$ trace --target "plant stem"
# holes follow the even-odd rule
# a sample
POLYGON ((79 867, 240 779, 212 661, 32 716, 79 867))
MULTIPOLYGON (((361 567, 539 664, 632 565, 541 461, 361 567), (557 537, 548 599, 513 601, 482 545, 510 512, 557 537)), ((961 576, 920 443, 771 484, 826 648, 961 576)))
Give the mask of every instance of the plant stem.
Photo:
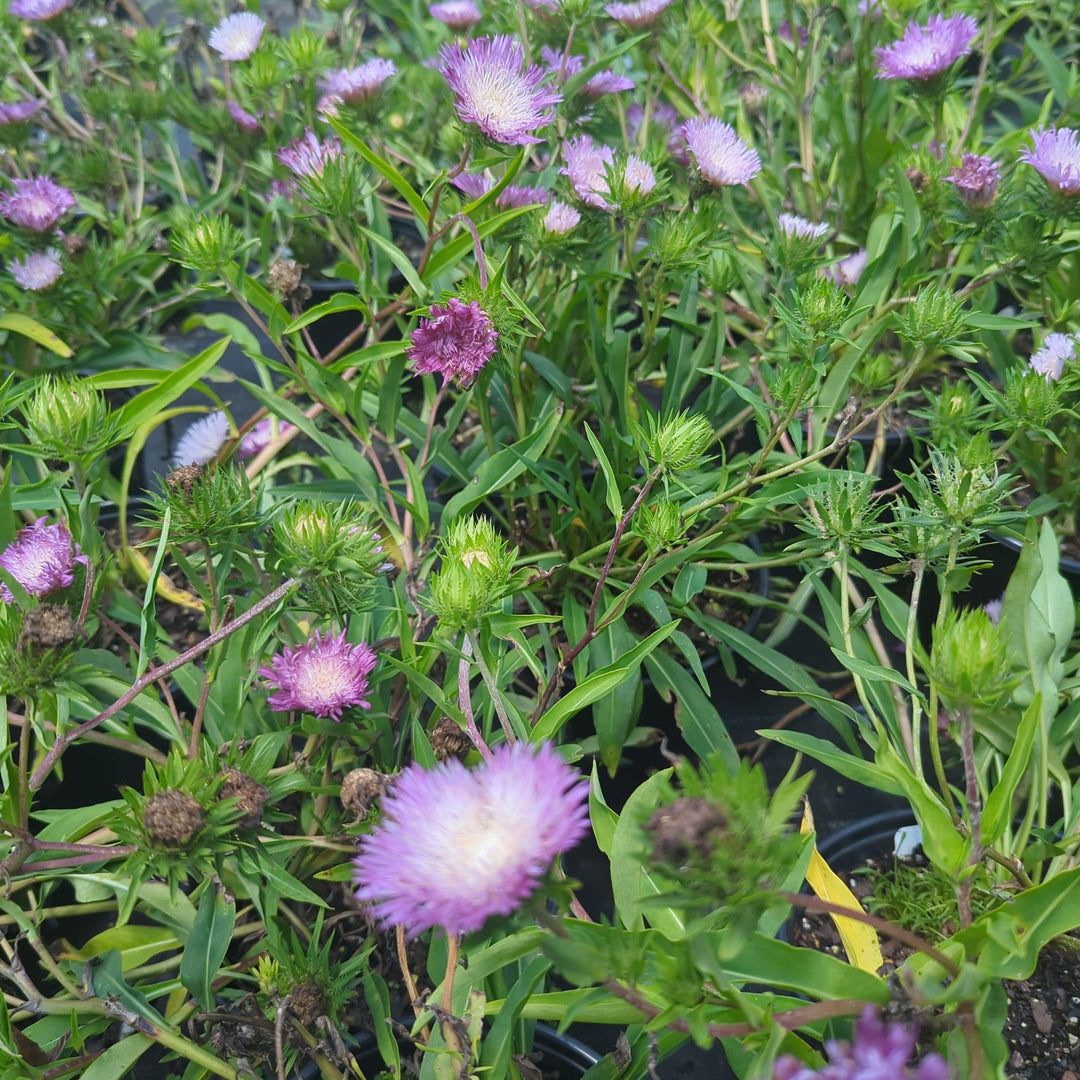
POLYGON ((478 638, 471 633, 467 632, 463 642, 463 650, 467 656, 471 654, 476 662, 497 714, 508 743, 512 744, 517 740, 494 678, 483 657, 478 638))
POLYGON ((977 769, 974 750, 974 728, 970 707, 962 707, 956 715, 961 737, 961 751, 965 776, 965 793, 970 833, 971 850, 967 864, 971 870, 960 883, 957 896, 960 926, 965 929, 973 920, 971 902, 972 876, 975 868, 981 861, 983 853, 981 839, 981 818, 982 808, 978 790, 977 769))
MULTIPOLYGON (((492 755, 476 723, 471 703, 470 680, 470 662, 467 655, 463 655, 459 660, 458 683, 458 697, 459 707, 465 717, 468 732, 471 739, 484 758, 490 760, 492 755)), ((462 652, 468 640, 466 636, 462 652)))

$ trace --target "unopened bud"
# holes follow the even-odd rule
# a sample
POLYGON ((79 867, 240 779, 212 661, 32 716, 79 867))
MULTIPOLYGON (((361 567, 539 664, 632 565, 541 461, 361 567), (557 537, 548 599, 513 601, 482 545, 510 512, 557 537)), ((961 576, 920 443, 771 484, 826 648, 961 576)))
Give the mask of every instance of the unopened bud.
POLYGON ((31 446, 42 451, 48 456, 65 462, 88 461, 97 457, 111 445, 116 432, 116 426, 103 396, 88 380, 47 377, 41 380, 23 408, 27 438, 31 446))
POLYGON ((170 247, 173 259, 184 266, 197 271, 217 272, 233 261, 245 244, 244 235, 225 217, 219 216, 192 217, 185 223, 176 227, 170 237, 170 247))
POLYGON ((711 423, 704 415, 681 412, 664 423, 658 423, 644 436, 649 457, 668 471, 678 471, 695 467, 700 464, 715 435, 711 423))

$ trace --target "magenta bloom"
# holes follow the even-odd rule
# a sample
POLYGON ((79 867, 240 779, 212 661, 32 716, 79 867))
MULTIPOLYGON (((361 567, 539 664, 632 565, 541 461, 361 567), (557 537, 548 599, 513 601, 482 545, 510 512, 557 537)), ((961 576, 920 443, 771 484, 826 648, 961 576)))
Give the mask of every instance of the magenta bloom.
MULTIPOLYGON (((41 517, 32 525, 22 529, 13 542, 0 553, 0 565, 31 595, 37 597, 46 595, 59 588, 70 586, 74 581, 74 568, 76 563, 88 564, 88 559, 81 552, 64 523, 45 525, 46 517, 41 517)), ((0 580, 0 599, 8 603, 13 601, 13 595, 7 585, 0 580)))
POLYGON ((270 664, 260 667, 259 674, 267 678, 271 689, 277 690, 268 700, 269 707, 276 711, 300 710, 322 718, 329 716, 340 722, 343 709, 353 706, 370 709, 370 704, 365 697, 368 690, 368 677, 376 665, 376 654, 365 644, 352 645, 345 642, 345 631, 336 636, 317 632, 302 646, 287 647, 273 657, 270 664))
POLYGON ((854 286, 858 281, 867 263, 868 256, 866 249, 862 248, 841 259, 837 262, 824 270, 824 275, 831 280, 840 285, 847 286, 854 286))
POLYGON ((305 133, 277 152, 277 160, 297 176, 309 178, 321 177, 327 163, 340 157, 342 152, 340 141, 335 135, 321 142, 310 128, 306 128, 305 133))
POLYGON ((73 0, 12 0, 8 8, 9 15, 34 21, 48 21, 71 6, 73 0))
POLYGON ((933 15, 925 26, 913 21, 908 24, 904 37, 890 45, 877 49, 878 77, 888 79, 927 80, 947 70, 957 59, 970 53, 974 39, 978 32, 978 24, 971 15, 958 15, 949 17, 933 15))
POLYGON ((454 30, 464 30, 481 20, 481 13, 474 0, 445 0, 445 2, 435 3, 430 6, 429 11, 432 16, 454 30))
POLYGON ((1019 159, 1033 166, 1044 178, 1052 189, 1066 196, 1073 196, 1080 193, 1080 148, 1077 131, 1073 129, 1052 127, 1048 129, 1040 128, 1031 132, 1034 146, 1032 150, 1022 149, 1019 159))
POLYGON ((746 144, 731 126, 713 117, 704 117, 685 122, 681 129, 688 151, 702 178, 712 185, 720 187, 746 184, 761 171, 761 163, 757 151, 746 144))
POLYGON ((75 205, 75 200, 70 190, 57 184, 46 175, 30 179, 12 179, 15 190, 13 194, 0 196, 0 212, 14 224, 29 231, 40 233, 51 231, 63 215, 75 205))
POLYGON ((227 17, 218 24, 208 37, 208 43, 225 61, 242 61, 250 57, 257 48, 266 24, 258 15, 248 12, 240 12, 227 17))
POLYGON ((819 1071, 811 1068, 792 1056, 786 1054, 776 1062, 772 1080, 948 1080, 948 1068, 944 1059, 936 1054, 927 1054, 914 1071, 907 1066, 916 1049, 917 1031, 904 1024, 886 1024, 878 1018, 872 1005, 867 1007, 855 1025, 853 1045, 832 1040, 825 1043, 830 1063, 819 1071))
POLYGON ((10 125, 23 122, 39 110, 44 104, 43 100, 33 99, 19 102, 0 104, 0 126, 10 125))
POLYGON ((454 758, 428 771, 413 763, 394 780, 382 803, 383 819, 374 831, 361 839, 353 870, 359 900, 372 903, 372 914, 385 927, 402 926, 410 937, 439 925, 452 935, 479 930, 490 916, 510 914, 534 893, 555 857, 574 846, 588 830, 588 783, 546 742, 537 749, 521 742, 496 746, 489 761, 471 770, 454 758))
POLYGON ((595 144, 589 135, 581 135, 567 140, 563 149, 566 166, 559 171, 568 177, 575 193, 585 204, 606 210, 611 208, 604 196, 610 194, 606 169, 613 164, 614 156, 610 147, 595 144))
POLYGON ((1059 381, 1063 374, 1066 362, 1076 358, 1077 338, 1073 335, 1058 333, 1049 333, 1044 339, 1042 347, 1032 355, 1029 362, 1031 370, 1051 381, 1059 381))
POLYGON ((829 230, 828 224, 822 223, 813 223, 796 214, 780 213, 777 220, 783 234, 790 239, 818 239, 824 236, 829 230))
POLYGON ((63 273, 62 263, 58 252, 51 250, 46 252, 29 254, 23 259, 13 259, 8 267, 18 286, 30 291, 44 290, 56 282, 63 273))
MULTIPOLYGON (((242 437, 236 451, 236 457, 240 460, 246 460, 260 453, 271 442, 272 430, 270 418, 264 418, 242 437)), ((293 426, 279 421, 279 437, 286 436, 293 426)))
POLYGON ((407 352, 417 374, 441 374, 445 383, 455 376, 463 383, 470 383, 497 352, 498 334, 490 317, 476 300, 466 304, 454 296, 444 305, 431 305, 428 318, 422 320, 411 336, 411 344, 407 352))
POLYGON ((393 61, 381 58, 374 58, 354 68, 337 70, 328 74, 325 80, 326 97, 336 98, 351 104, 359 103, 373 96, 387 79, 398 71, 393 61))
POLYGON ((598 72, 585 83, 583 90, 585 95, 594 99, 608 93, 617 93, 635 89, 635 82, 628 77, 620 75, 612 70, 598 72))
POLYGON ((539 65, 524 66, 524 52, 521 44, 510 36, 502 35, 492 38, 479 38, 463 46, 457 43, 446 43, 439 52, 440 70, 455 95, 455 109, 462 122, 473 125, 494 142, 516 145, 534 144, 542 141, 532 133, 548 122, 552 115, 550 107, 562 100, 561 95, 540 85, 546 74, 539 65))
POLYGON ((228 101, 226 107, 232 119, 244 130, 252 133, 260 131, 261 127, 258 117, 248 112, 233 101, 228 101))
POLYGON ((604 10, 608 15, 632 29, 639 29, 655 22, 664 11, 671 5, 672 0, 637 0, 637 2, 615 2, 607 4, 604 10))
POLYGON ((548 213, 544 216, 542 224, 546 232, 556 236, 566 235, 580 223, 582 214, 568 204, 555 200, 550 203, 548 213))
POLYGON ((992 205, 996 197, 1000 176, 1000 167, 992 158, 968 153, 963 153, 960 167, 955 168, 947 179, 955 185, 958 194, 965 203, 975 209, 984 209, 992 205))

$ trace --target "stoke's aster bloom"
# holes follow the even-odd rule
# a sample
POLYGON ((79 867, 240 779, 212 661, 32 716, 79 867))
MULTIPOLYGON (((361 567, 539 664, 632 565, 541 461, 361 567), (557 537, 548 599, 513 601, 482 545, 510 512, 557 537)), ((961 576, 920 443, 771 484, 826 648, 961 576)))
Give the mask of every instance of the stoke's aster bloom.
POLYGON ((257 48, 266 24, 257 14, 246 12, 241 12, 224 18, 209 35, 208 44, 226 61, 241 61, 250 57, 257 48))
POLYGON ((453 186, 472 199, 479 199, 495 186, 489 178, 481 174, 471 174, 463 173, 451 179, 453 186))
MULTIPOLYGON (((0 565, 30 594, 36 597, 44 596, 58 588, 70 586, 74 581, 74 568, 76 563, 88 564, 88 558, 80 552, 64 522, 46 526, 46 517, 41 517, 34 524, 22 529, 14 541, 0 553, 0 565)), ((9 603, 13 601, 13 595, 7 585, 0 581, 0 599, 9 603)))
POLYGON ((325 79, 326 96, 336 98, 351 104, 359 103, 373 96, 387 79, 397 72, 396 65, 389 59, 375 58, 356 67, 339 69, 328 74, 325 79))
POLYGON ((429 11, 432 16, 454 30, 463 30, 473 25, 481 19, 481 13, 474 0, 444 0, 446 1, 430 5, 429 11))
POLYGON ((613 164, 614 156, 610 147, 595 144, 589 135, 581 135, 565 141, 564 148, 565 167, 559 171, 568 177, 575 194, 588 205, 607 210, 611 207, 604 197, 610 193, 605 169, 613 164))
POLYGON ((562 236, 567 234, 581 222, 581 213, 568 204, 554 199, 550 204, 547 212, 543 219, 542 224, 545 231, 556 236, 562 236))
POLYGON ((854 286, 858 281, 867 263, 867 250, 863 248, 850 254, 824 270, 825 276, 839 285, 848 286, 854 286))
POLYGON ((606 70, 598 73, 590 78, 582 88, 585 95, 594 99, 608 93, 616 93, 635 89, 635 82, 627 76, 620 75, 612 70, 606 70))
MULTIPOLYGON (((509 184, 499 193, 495 200, 495 205, 500 208, 510 209, 533 205, 547 205, 551 194, 543 189, 522 185, 509 184)), ((451 181, 457 188, 472 199, 477 199, 488 193, 494 186, 494 182, 483 174, 461 174, 451 181)))
POLYGON ((43 106, 44 102, 38 99, 32 99, 11 103, 0 103, 0 126, 10 125, 22 122, 34 114, 43 106))
POLYGON ((691 158, 702 178, 714 186, 733 186, 746 184, 761 171, 761 163, 757 151, 746 144, 731 126, 713 117, 704 117, 688 121, 682 125, 681 131, 691 158))
POLYGON ((788 238, 797 239, 817 239, 822 237, 830 230, 827 223, 813 223, 798 215, 782 213, 777 218, 781 230, 788 238))
POLYGON ((13 259, 8 267, 17 284, 24 289, 34 291, 46 289, 57 281, 63 272, 60 254, 53 250, 45 252, 28 254, 24 259, 13 259))
POLYGON ((302 710, 323 719, 328 716, 340 722, 343 709, 353 706, 370 709, 370 704, 365 698, 368 688, 368 677, 376 665, 376 654, 365 644, 352 645, 346 642, 344 630, 338 636, 317 632, 302 646, 288 647, 273 657, 270 664, 260 667, 259 672, 276 692, 268 700, 269 707, 276 711, 302 710))
POLYGON ((0 196, 0 212, 14 224, 29 231, 40 233, 51 231, 63 215, 76 204, 71 190, 57 184, 46 175, 31 179, 16 179, 12 181, 16 191, 9 195, 0 196))
POLYGON ((296 175, 301 177, 316 178, 321 176, 328 162, 339 158, 342 153, 340 141, 337 136, 332 136, 321 142, 311 129, 307 128, 305 133, 277 152, 277 160, 296 175))
MULTIPOLYGON (((241 460, 247 460, 262 451, 270 442, 272 434, 271 421, 268 417, 256 423, 254 427, 242 437, 236 451, 236 457, 241 460)), ((279 423, 279 437, 286 435, 293 427, 286 423, 279 423)))
POLYGON ((1032 129, 1033 149, 1021 150, 1020 160, 1033 166, 1044 178, 1051 188, 1066 196, 1080 195, 1080 148, 1077 131, 1071 128, 1032 129))
POLYGON ((613 2, 605 6, 605 12, 611 17, 633 29, 638 29, 649 25, 656 21, 659 17, 671 4, 672 0, 637 0, 637 2, 613 2))
POLYGON ((48 21, 71 6, 73 0, 12 0, 8 9, 10 15, 34 21, 48 21))
POLYGON ((401 926, 410 937, 439 925, 452 935, 479 930, 490 916, 510 914, 533 894, 556 856, 574 846, 588 830, 588 784, 547 742, 536 749, 522 742, 495 747, 490 759, 472 771, 455 758, 426 771, 414 762, 395 779, 382 802, 383 819, 372 833, 362 838, 353 870, 358 899, 372 904, 372 914, 385 927, 401 926))
POLYGON ((656 177, 653 169, 647 162, 635 155, 629 155, 626 160, 623 175, 623 181, 625 188, 628 192, 644 195, 652 191, 656 186, 656 177))
POLYGON ((1029 363, 1032 371, 1039 374, 1052 381, 1059 381, 1063 374, 1066 362, 1075 359, 1078 340, 1076 336, 1062 333, 1050 333, 1045 337, 1041 348, 1031 356, 1029 363))
POLYGON ((944 72, 959 58, 971 52, 972 44, 978 32, 978 24, 972 16, 966 15, 945 16, 933 15, 925 26, 913 20, 908 26, 903 37, 890 45, 876 49, 879 78, 892 79, 927 80, 944 72))
POLYGON ((993 624, 999 624, 1002 615, 1004 596, 990 600, 982 605, 982 609, 990 619, 993 624))
POLYGON ((234 102, 230 101, 227 104, 227 110, 232 118, 243 130, 254 133, 260 131, 260 125, 258 117, 248 112, 234 102))
POLYGON ((469 383, 496 354, 498 335, 490 317, 476 300, 466 304, 454 296, 444 305, 431 305, 428 318, 422 320, 411 336, 411 344, 407 352, 417 374, 442 374, 445 383, 455 376, 463 383, 469 383))
POLYGON ((446 43, 439 52, 440 70, 455 95, 455 109, 462 122, 476 126, 485 136, 496 142, 517 145, 533 144, 542 141, 532 133, 549 122, 552 106, 563 99, 561 95, 541 85, 546 73, 538 64, 525 67, 522 45, 507 34, 492 38, 480 38, 466 44, 446 43))
POLYGON ((225 412, 215 411, 192 423, 178 441, 173 456, 173 465, 178 468, 189 465, 205 465, 214 459, 229 437, 229 422, 225 412))
POLYGON ((853 1045, 829 1039, 825 1044, 830 1063, 817 1071, 792 1056, 786 1055, 777 1060, 772 1080, 948 1080, 948 1068, 944 1059, 936 1054, 927 1054, 914 1070, 907 1066, 916 1049, 917 1032, 905 1024, 886 1024, 878 1018, 872 1005, 867 1007, 855 1025, 853 1045))
POLYGON ((953 170, 947 180, 955 185, 957 192, 966 204, 976 209, 984 209, 992 205, 996 197, 1000 176, 1000 167, 992 158, 964 152, 961 161, 961 165, 953 170))
MULTIPOLYGON (((681 137, 681 121, 677 110, 669 102, 656 102, 649 115, 650 129, 658 127, 667 137, 666 146, 669 153, 682 164, 688 167, 691 164, 681 137)), ((642 105, 635 103, 628 107, 626 115, 629 139, 634 142, 645 118, 645 111, 642 105)))

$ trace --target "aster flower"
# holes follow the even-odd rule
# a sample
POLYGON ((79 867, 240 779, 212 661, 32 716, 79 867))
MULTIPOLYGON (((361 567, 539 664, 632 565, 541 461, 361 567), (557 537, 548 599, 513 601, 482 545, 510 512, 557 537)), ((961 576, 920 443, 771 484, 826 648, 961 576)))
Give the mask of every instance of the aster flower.
POLYGON ((605 94, 622 92, 635 89, 635 82, 628 77, 620 75, 612 70, 599 72, 588 80, 582 89, 585 95, 595 99, 605 94))
POLYGON ((1029 363, 1031 371, 1042 375, 1050 381, 1059 381, 1063 374, 1066 362, 1075 359, 1078 340, 1076 336, 1062 333, 1050 333, 1045 337, 1041 348, 1031 356, 1029 363))
POLYGON ((988 601, 982 605, 982 609, 990 619, 993 624, 999 624, 1002 614, 1004 597, 1002 596, 988 601))
POLYGON ((242 61, 250 57, 257 48, 266 24, 258 15, 248 12, 240 12, 227 17, 221 21, 209 35, 208 43, 225 61, 242 61))
POLYGON ((761 171, 761 163, 757 151, 746 144, 730 125, 710 116, 688 121, 682 125, 681 131, 691 158, 702 178, 714 186, 733 186, 746 184, 761 171))
POLYGON ((8 266, 17 284, 24 289, 34 291, 46 289, 56 282, 63 273, 62 265, 59 253, 53 249, 47 252, 29 254, 23 259, 13 259, 8 266))
POLYGON ((276 692, 267 701, 273 711, 301 710, 322 718, 329 716, 340 722, 343 709, 353 706, 370 709, 370 704, 365 698, 368 688, 368 677, 376 665, 376 654, 365 644, 352 645, 346 642, 344 630, 338 636, 317 632, 302 646, 288 647, 273 657, 270 664, 260 667, 259 672, 276 692))
MULTIPOLYGON (((41 517, 35 523, 20 530, 15 540, 0 553, 0 565, 32 596, 41 597, 59 588, 70 586, 74 581, 74 568, 76 563, 88 564, 88 558, 80 552, 64 522, 46 526, 46 517, 41 517)), ((9 604, 14 598, 7 585, 0 581, 0 599, 9 604)))
POLYGON ((444 0, 446 1, 430 5, 429 11, 432 16, 454 30, 464 30, 481 20, 481 13, 474 0, 444 0))
POLYGON ((554 199, 550 204, 548 210, 543 219, 542 224, 545 231, 556 236, 562 236, 567 234, 581 222, 581 213, 568 204, 554 199))
POLYGON ((464 383, 471 382, 497 352, 498 334, 489 316, 476 300, 466 304, 454 296, 444 305, 431 305, 428 318, 422 320, 411 336, 411 344, 407 352, 417 374, 441 374, 445 384, 454 376, 464 383))
MULTIPOLYGON (((792 27, 789 20, 783 20, 777 27, 776 33, 777 37, 790 43, 795 45, 795 38, 792 32, 792 27)), ((809 43, 809 32, 806 26, 799 26, 797 29, 799 46, 805 48, 809 43)))
MULTIPOLYGON (((681 119, 676 109, 669 102, 656 102, 652 108, 649 119, 650 127, 659 129, 667 135, 666 146, 669 153, 682 164, 689 167, 690 163, 681 135, 681 119)), ((626 115, 629 138, 631 142, 635 141, 646 114, 642 105, 635 103, 628 107, 626 115)))
POLYGON ((34 21, 48 21, 71 6, 73 0, 12 0, 8 8, 9 15, 34 21))
POLYGON ((547 742, 536 749, 522 742, 497 746, 488 761, 472 770, 453 758, 427 771, 414 763, 396 777, 382 801, 383 819, 374 831, 361 839, 353 870, 358 899, 372 904, 372 914, 385 927, 401 926, 411 938, 436 925, 453 934, 476 932, 492 916, 510 914, 535 892, 556 856, 574 846, 588 832, 587 783, 547 742))
POLYGON ((606 173, 606 166, 612 166, 614 159, 613 151, 607 146, 595 144, 589 135, 580 135, 566 141, 563 149, 566 166, 559 171, 568 177, 575 194, 588 205, 607 210, 611 208, 604 196, 610 194, 606 173))
POLYGON ((228 111, 231 117, 243 130, 254 133, 260 131, 261 127, 258 117, 248 112, 233 101, 228 101, 226 105, 228 111))
POLYGON ((354 68, 349 69, 343 68, 330 73, 325 78, 326 95, 353 104, 359 103, 373 96, 387 79, 397 72, 397 68, 393 61, 381 58, 374 58, 354 68))
POLYGON ((33 99, 10 103, 0 103, 0 126, 10 125, 23 122, 39 110, 44 104, 43 100, 33 99))
POLYGON ((645 195, 651 192, 656 186, 656 177, 653 169, 647 162, 635 155, 629 155, 626 160, 623 173, 623 184, 628 192, 645 195))
POLYGON ((560 82, 564 82, 581 71, 584 67, 585 57, 578 55, 566 55, 565 50, 557 50, 544 45, 539 52, 545 68, 560 82))
POLYGON ((946 180, 954 184, 959 195, 967 205, 975 209, 984 209, 992 205, 996 197, 1000 176, 1000 167, 992 158, 968 153, 963 153, 960 167, 955 168, 946 180))
POLYGON ((495 186, 489 178, 481 174, 470 174, 462 173, 451 179, 452 185, 471 199, 479 199, 495 186))
POLYGON ((608 15, 632 29, 639 29, 655 22, 659 17, 671 4, 672 0, 637 0, 637 2, 615 2, 607 4, 604 10, 608 15))
POLYGON ((501 35, 493 38, 479 38, 463 46, 457 43, 446 43, 439 52, 440 70, 455 95, 455 109, 461 121, 474 126, 495 142, 517 145, 533 144, 542 141, 532 133, 551 119, 551 106, 562 100, 561 95, 541 85, 546 73, 538 64, 525 67, 523 46, 510 36, 501 35))
POLYGON ((949 17, 934 14, 924 26, 914 21, 910 22, 902 38, 889 46, 877 48, 878 78, 893 79, 926 80, 943 73, 958 59, 969 54, 978 31, 977 21, 970 15, 957 15, 949 17))
POLYGON ((837 262, 824 270, 824 275, 831 280, 840 285, 847 286, 853 286, 858 283, 859 278, 867 263, 867 250, 863 248, 841 259, 837 262))
MULTIPOLYGON (((242 437, 236 451, 236 457, 240 460, 246 460, 258 454, 270 443, 272 434, 272 427, 270 418, 266 418, 256 423, 253 428, 242 437)), ((293 426, 286 423, 279 423, 279 437, 286 436, 293 426)))
POLYGON ((0 213, 17 226, 36 233, 44 233, 52 230, 63 215, 76 204, 71 190, 57 184, 46 175, 30 179, 12 179, 15 190, 13 194, 0 196, 0 213))
POLYGON ((177 443, 173 456, 173 465, 178 468, 189 465, 206 465, 214 459, 229 437, 229 422, 225 413, 220 410, 210 413, 189 425, 177 443))
POLYGON ((886 1024, 877 1017, 873 1006, 868 1006, 856 1022, 853 1045, 829 1039, 825 1044, 830 1063, 819 1071, 811 1068, 792 1056, 786 1055, 777 1060, 772 1080, 948 1080, 948 1068, 945 1060, 936 1054, 927 1054, 914 1071, 907 1066, 916 1049, 916 1030, 904 1024, 886 1024))
POLYGON ((796 214, 780 213, 777 220, 781 230, 789 239, 817 239, 822 237, 830 230, 827 223, 813 223, 796 214))
POLYGON ((328 162, 339 158, 342 154, 340 140, 335 136, 329 137, 321 143, 311 128, 307 128, 302 136, 295 139, 286 147, 277 152, 277 160, 297 176, 309 178, 316 178, 321 176, 328 162))
POLYGON ((1044 178, 1052 189, 1066 196, 1080 195, 1080 148, 1077 131, 1069 128, 1045 128, 1032 129, 1033 149, 1022 149, 1019 159, 1033 166, 1044 178))

